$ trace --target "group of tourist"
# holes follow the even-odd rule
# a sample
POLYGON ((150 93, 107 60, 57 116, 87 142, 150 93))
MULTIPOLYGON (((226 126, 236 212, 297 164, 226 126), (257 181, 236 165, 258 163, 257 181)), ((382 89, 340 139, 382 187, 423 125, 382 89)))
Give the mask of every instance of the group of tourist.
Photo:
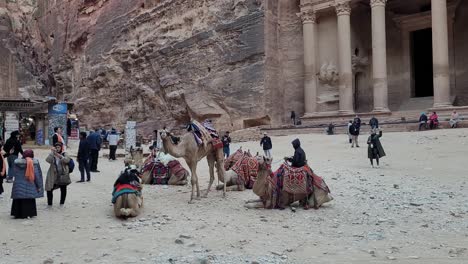
MULTIPOLYGON (((43 184, 42 173, 39 160, 35 158, 33 150, 29 149, 23 151, 18 131, 14 131, 3 147, 3 152, 0 156, 0 172, 0 198, 4 190, 2 184, 5 176, 9 182, 13 182, 11 197, 13 200, 11 211, 11 215, 17 218, 25 218, 37 216, 37 212, 35 199, 39 198, 44 196, 44 189, 47 193, 47 201, 49 206, 52 206, 53 200, 53 190, 57 189, 61 189, 60 206, 65 203, 67 189, 67 185, 71 183, 69 172, 69 167, 70 157, 65 151, 65 146, 60 136, 55 137, 56 142, 45 162, 50 164, 46 177, 45 186, 43 184), (8 172, 6 171, 7 163, 5 159, 8 161, 8 172), (21 154, 21 159, 18 155, 21 154)), ((57 128, 55 131, 60 132, 57 128)))
MULTIPOLYGON (((428 117, 426 113, 422 112, 419 118, 419 130, 430 128, 428 129, 434 129, 438 128, 439 124, 439 117, 436 112, 434 112, 428 117), (428 125, 429 122, 429 127, 428 125)), ((453 111, 450 118, 449 123, 450 128, 457 128, 461 118, 460 117, 459 113, 455 111, 453 111)))

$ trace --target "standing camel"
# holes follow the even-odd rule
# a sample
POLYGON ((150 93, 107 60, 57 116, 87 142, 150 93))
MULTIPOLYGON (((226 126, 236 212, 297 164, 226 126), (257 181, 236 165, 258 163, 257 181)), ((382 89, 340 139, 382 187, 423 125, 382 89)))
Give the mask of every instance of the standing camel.
MULTIPOLYGON (((177 158, 184 158, 191 171, 191 183, 192 187, 191 196, 189 203, 192 203, 194 198, 195 189, 196 187, 196 199, 200 199, 200 192, 197 172, 196 171, 198 162, 203 158, 206 157, 208 162, 210 177, 208 188, 205 195, 202 197, 207 197, 212 185, 214 181, 214 168, 216 164, 218 179, 224 182, 224 159, 223 150, 213 148, 212 139, 209 133, 202 125, 195 121, 191 121, 200 129, 202 136, 203 142, 200 146, 196 141, 192 132, 188 132, 181 136, 180 140, 177 145, 173 143, 171 137, 168 132, 164 131, 161 134, 164 151, 169 154, 177 158)), ((223 193, 223 197, 225 196, 226 188, 226 184, 224 183, 223 193)))

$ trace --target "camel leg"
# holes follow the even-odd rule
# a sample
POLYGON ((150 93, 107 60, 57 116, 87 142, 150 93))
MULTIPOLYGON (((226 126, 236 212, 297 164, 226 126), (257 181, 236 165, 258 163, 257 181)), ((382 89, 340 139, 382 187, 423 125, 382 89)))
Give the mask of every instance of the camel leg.
POLYGON ((223 186, 223 197, 227 196, 226 195, 227 187, 227 180, 225 179, 224 162, 224 153, 221 151, 223 150, 219 150, 215 153, 216 159, 217 172, 218 178, 224 179, 223 186))
POLYGON ((197 199, 200 195, 198 184, 198 179, 196 171, 196 164, 190 163, 189 165, 191 172, 191 186, 192 184, 191 197, 189 203, 193 203, 195 189, 196 187, 197 193, 197 199))
POLYGON ((208 164, 209 168, 210 179, 208 187, 206 193, 203 197, 205 198, 207 197, 212 185, 214 181, 214 170, 215 160, 211 157, 207 157, 208 164))
POLYGON ((262 202, 259 202, 255 203, 248 203, 243 206, 247 208, 250 209, 257 209, 264 208, 264 204, 262 202))
POLYGON ((245 202, 246 204, 249 203, 257 203, 261 202, 261 199, 251 199, 253 200, 248 200, 245 202))

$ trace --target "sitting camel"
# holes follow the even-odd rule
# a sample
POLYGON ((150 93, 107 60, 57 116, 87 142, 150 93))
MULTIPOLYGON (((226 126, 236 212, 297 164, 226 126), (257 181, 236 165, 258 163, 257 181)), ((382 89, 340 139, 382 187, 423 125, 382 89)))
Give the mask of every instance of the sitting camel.
MULTIPOLYGON (((251 155, 249 151, 245 152, 242 151, 242 147, 241 147, 226 159, 224 164, 225 174, 224 179, 226 179, 226 191, 244 191, 247 187, 247 189, 251 189, 255 180, 256 176, 258 172, 258 162, 256 158, 251 155), (239 177, 240 174, 243 177, 239 177)), ((217 190, 221 190, 224 186, 224 184, 217 185, 217 190)), ((224 181, 220 180, 220 181, 224 183, 224 181)))
POLYGON ((133 147, 131 147, 128 154, 126 156, 124 160, 124 162, 125 166, 134 165, 135 165, 139 168, 141 168, 143 161, 144 156, 143 154, 143 150, 141 147, 137 147, 135 150, 133 147))
POLYGON ((314 174, 313 178, 322 181, 319 183, 313 183, 311 193, 307 194, 290 194, 283 189, 279 191, 277 181, 278 180, 277 173, 272 173, 271 166, 272 159, 263 157, 257 157, 259 164, 259 170, 257 178, 253 187, 253 192, 261 198, 258 199, 246 201, 245 207, 250 209, 257 208, 274 209, 276 208, 283 209, 298 201, 307 209, 310 207, 317 209, 323 204, 332 200, 333 199, 329 194, 328 188, 323 180, 314 174), (317 185, 321 185, 321 187, 317 187, 317 185))
MULTIPOLYGON (((204 197, 207 197, 208 194, 214 181, 214 168, 216 165, 218 178, 220 181, 224 181, 224 157, 222 148, 216 148, 213 144, 213 140, 208 131, 199 123, 193 120, 192 124, 198 127, 203 141, 201 144, 198 143, 193 133, 189 131, 180 137, 180 141, 176 144, 172 141, 171 136, 165 129, 161 134, 164 151, 177 158, 184 158, 190 169, 191 175, 191 182, 192 186, 191 197, 189 203, 192 203, 195 196, 195 189, 196 191, 196 199, 200 198, 200 192, 197 172, 196 171, 198 162, 203 158, 206 157, 208 162, 210 177, 208 188, 204 197)), ((225 196, 226 186, 224 183, 223 196, 225 196)))
POLYGON ((112 201, 114 204, 114 212, 117 217, 125 218, 130 217, 135 217, 139 215, 143 206, 143 198, 141 194, 142 188, 139 182, 139 174, 135 164, 127 168, 121 173, 119 177, 114 184, 114 188, 112 201))
POLYGON ((190 175, 188 171, 182 167, 179 161, 175 160, 171 160, 173 161, 168 162, 167 166, 161 162, 157 161, 152 161, 146 162, 142 169, 142 184, 156 184, 179 185, 187 185, 187 179, 190 175), (154 177, 157 176, 158 170, 163 170, 165 175, 161 175, 161 183, 155 182, 154 177))

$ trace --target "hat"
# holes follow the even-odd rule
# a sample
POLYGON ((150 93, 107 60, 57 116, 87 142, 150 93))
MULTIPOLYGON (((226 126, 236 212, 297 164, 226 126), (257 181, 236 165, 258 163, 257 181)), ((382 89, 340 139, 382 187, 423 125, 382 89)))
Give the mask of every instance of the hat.
POLYGON ((264 132, 263 135, 267 135, 267 132, 264 132))

